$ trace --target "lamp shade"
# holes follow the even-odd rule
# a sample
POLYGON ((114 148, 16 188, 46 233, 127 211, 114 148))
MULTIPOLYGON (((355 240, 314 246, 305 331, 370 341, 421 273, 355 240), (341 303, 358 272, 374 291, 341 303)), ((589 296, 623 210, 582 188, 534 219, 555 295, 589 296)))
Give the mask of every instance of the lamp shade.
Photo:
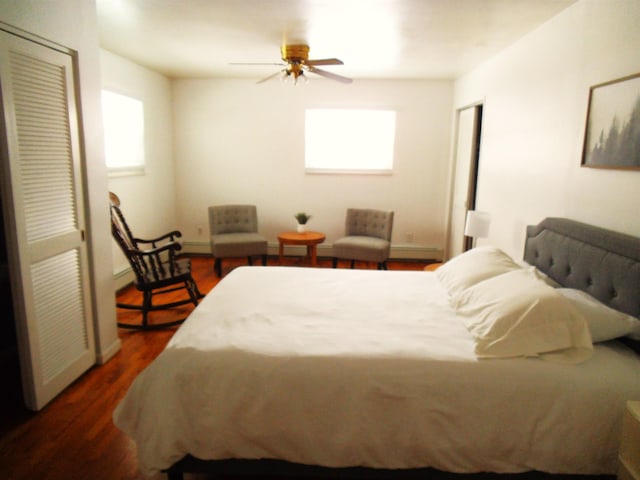
POLYGON ((488 236, 491 218, 489 212, 475 211, 471 210, 467 212, 464 235, 469 237, 476 238, 483 238, 488 236))

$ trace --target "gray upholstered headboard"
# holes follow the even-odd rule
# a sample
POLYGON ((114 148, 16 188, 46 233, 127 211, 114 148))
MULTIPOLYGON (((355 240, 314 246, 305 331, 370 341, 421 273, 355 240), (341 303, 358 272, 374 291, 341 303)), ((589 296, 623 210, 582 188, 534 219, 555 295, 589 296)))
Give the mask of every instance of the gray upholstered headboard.
POLYGON ((563 218, 546 218, 539 225, 527 227, 527 235, 524 254, 524 261, 535 266, 563 286, 583 290, 613 308, 640 318, 640 238, 638 238, 563 218))

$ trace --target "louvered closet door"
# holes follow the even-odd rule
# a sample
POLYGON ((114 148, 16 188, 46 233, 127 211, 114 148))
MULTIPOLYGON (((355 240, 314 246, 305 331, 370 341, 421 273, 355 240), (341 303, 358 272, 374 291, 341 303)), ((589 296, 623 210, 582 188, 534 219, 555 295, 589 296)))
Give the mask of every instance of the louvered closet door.
POLYGON ((84 229, 83 195, 77 117, 74 92, 74 62, 69 54, 0 31, 0 81, 6 142, 3 146, 3 195, 16 315, 16 323, 25 398, 28 407, 35 410, 40 409, 95 362, 95 354, 87 256, 84 229))

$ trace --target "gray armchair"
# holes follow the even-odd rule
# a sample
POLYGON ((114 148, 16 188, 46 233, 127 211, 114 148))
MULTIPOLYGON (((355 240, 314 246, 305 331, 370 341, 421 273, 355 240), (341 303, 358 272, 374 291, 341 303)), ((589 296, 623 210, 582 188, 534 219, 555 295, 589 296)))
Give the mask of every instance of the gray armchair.
POLYGON ((354 268, 355 260, 371 262, 376 262, 379 269, 387 269, 386 262, 390 254, 391 237, 392 233, 394 212, 369 209, 359 209, 349 208, 346 215, 345 228, 345 237, 336 240, 333 244, 333 268, 336 268, 338 259, 344 259, 351 260, 351 268, 354 268))
POLYGON ((252 265, 252 256, 261 256, 263 265, 266 265, 267 249, 267 240, 258 233, 257 210, 254 205, 223 205, 219 206, 210 206, 208 210, 209 215, 210 237, 211 250, 214 258, 214 267, 218 276, 222 277, 222 258, 247 257, 249 265, 252 265))

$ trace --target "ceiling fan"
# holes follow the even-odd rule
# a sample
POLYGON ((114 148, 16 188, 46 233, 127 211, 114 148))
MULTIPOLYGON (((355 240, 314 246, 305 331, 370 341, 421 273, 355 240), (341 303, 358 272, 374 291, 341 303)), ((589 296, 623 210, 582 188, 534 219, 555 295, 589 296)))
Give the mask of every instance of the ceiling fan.
POLYGON ((295 85, 300 77, 306 79, 305 72, 309 72, 334 80, 344 83, 352 83, 352 79, 317 68, 318 65, 343 65, 342 61, 336 58, 319 59, 313 60, 308 59, 309 49, 309 45, 299 44, 293 45, 283 45, 281 48, 281 56, 284 63, 230 63, 233 65, 274 65, 283 66, 284 68, 275 73, 260 80, 256 83, 262 83, 279 76, 284 79, 292 78, 295 85))

